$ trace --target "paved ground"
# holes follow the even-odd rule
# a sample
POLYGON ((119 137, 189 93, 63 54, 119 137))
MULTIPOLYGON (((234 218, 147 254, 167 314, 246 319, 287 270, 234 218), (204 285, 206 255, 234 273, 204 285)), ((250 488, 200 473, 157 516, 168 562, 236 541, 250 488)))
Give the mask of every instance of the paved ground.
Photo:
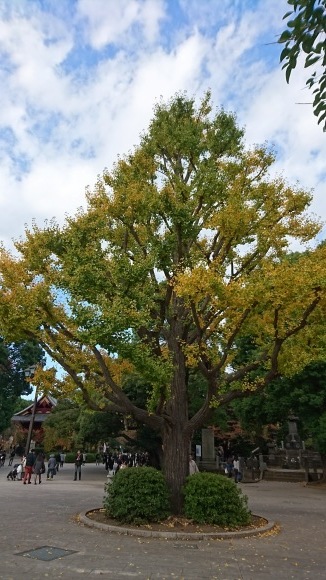
POLYGON ((281 527, 280 533, 269 537, 226 540, 194 541, 181 541, 134 537, 112 534, 89 528, 76 522, 76 514, 97 507, 101 507, 106 473, 102 466, 87 465, 83 468, 82 481, 73 482, 73 467, 66 464, 53 481, 45 481, 36 486, 7 481, 8 467, 0 469, 1 532, 0 537, 0 580, 29 579, 36 580, 47 578, 54 579, 72 579, 95 578, 99 576, 116 579, 131 578, 151 579, 160 578, 188 579, 263 580, 268 578, 287 579, 325 579, 326 571, 326 491, 293 483, 262 482, 251 484, 241 484, 241 488, 248 495, 250 508, 253 512, 278 522, 281 527), (56 556, 54 548, 73 551, 68 555, 48 561, 36 559, 22 553, 33 555, 32 551, 45 546, 51 547, 40 551, 42 557, 56 556))

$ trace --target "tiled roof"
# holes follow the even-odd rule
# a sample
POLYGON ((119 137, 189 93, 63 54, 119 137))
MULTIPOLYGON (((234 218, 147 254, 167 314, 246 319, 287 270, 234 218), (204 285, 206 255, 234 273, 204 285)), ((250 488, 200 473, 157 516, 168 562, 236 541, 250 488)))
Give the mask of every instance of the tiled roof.
MULTIPOLYGON (((40 417, 42 415, 48 416, 54 406, 55 407, 57 404, 57 400, 53 397, 49 395, 41 395, 37 400, 36 413, 36 417, 40 417), (50 409, 47 413, 42 412, 45 407, 41 404, 46 401, 48 401, 50 409), (39 410, 41 412, 38 412, 38 408, 39 410)), ((31 404, 26 407, 14 415, 12 418, 13 421, 22 421, 25 416, 28 421, 32 411, 34 403, 32 400, 31 404)))

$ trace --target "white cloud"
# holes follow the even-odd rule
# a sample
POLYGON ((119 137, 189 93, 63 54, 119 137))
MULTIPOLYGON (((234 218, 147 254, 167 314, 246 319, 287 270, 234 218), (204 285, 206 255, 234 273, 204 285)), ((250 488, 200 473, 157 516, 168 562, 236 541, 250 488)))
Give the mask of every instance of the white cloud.
POLYGON ((45 22, 43 17, 38 19, 35 17, 27 19, 22 17, 15 17, 9 22, 0 20, 0 48, 3 54, 8 55, 13 73, 9 76, 10 84, 6 91, 2 92, 2 99, 10 97, 18 101, 24 100, 35 107, 51 110, 60 109, 63 105, 64 96, 61 91, 64 87, 58 67, 66 57, 72 47, 72 39, 65 33, 63 25, 54 18, 49 17, 56 34, 49 34, 49 21, 45 22))
POLYGON ((25 222, 30 223, 33 216, 39 224, 55 215, 61 222, 66 212, 73 213, 84 201, 85 186, 92 185, 105 166, 110 167, 118 155, 131 149, 150 120, 154 103, 162 96, 166 101, 177 91, 187 90, 189 95, 200 98, 207 88, 211 89, 214 103, 236 111, 240 125, 245 125, 248 143, 271 141, 278 152, 277 171, 282 171, 292 181, 299 180, 307 188, 315 188, 313 210, 326 217, 324 161, 326 157, 326 140, 313 115, 311 106, 295 105, 295 101, 312 99, 301 90, 305 83, 305 70, 298 68, 288 86, 278 63, 279 46, 270 45, 282 28, 282 15, 286 10, 286 0, 251 0, 220 0, 184 1, 180 4, 174 0, 81 0, 77 3, 49 3, 47 8, 37 0, 20 0, 0 5, 0 201, 0 238, 6 242, 22 233, 25 222))
POLYGON ((132 27, 138 25, 141 29, 143 35, 149 42, 154 40, 158 30, 159 22, 163 15, 163 3, 159 0, 113 0, 83 0, 79 0, 78 5, 78 13, 86 22, 84 30, 85 38, 95 50, 100 50, 111 44, 116 44, 120 45, 125 43, 129 44, 131 39, 128 36, 132 27))

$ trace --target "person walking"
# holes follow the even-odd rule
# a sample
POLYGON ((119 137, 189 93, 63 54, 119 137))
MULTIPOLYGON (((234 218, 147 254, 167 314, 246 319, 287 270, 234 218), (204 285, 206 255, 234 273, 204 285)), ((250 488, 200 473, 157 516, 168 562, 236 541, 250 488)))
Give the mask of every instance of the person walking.
POLYGON ((234 460, 233 456, 228 457, 228 458, 226 462, 225 469, 225 474, 230 478, 232 478, 233 468, 233 460, 234 460))
POLYGON ((8 465, 11 466, 15 457, 15 449, 14 449, 10 452, 10 456, 8 465))
POLYGON ((235 483, 238 483, 238 476, 240 468, 239 460, 237 455, 235 455, 233 462, 233 469, 234 479, 235 483))
POLYGON ((56 472, 60 471, 59 470, 59 468, 61 464, 61 455, 59 451, 58 454, 57 452, 55 456, 56 462, 56 472))
POLYGON ((198 472, 199 472, 199 468, 198 468, 197 464, 193 458, 191 454, 189 457, 189 475, 192 475, 198 472))
POLYGON ((18 464, 17 471, 17 480, 20 481, 22 480, 23 468, 23 458, 22 458, 20 463, 18 464))
POLYGON ((83 463, 83 456, 80 450, 78 450, 77 453, 75 460, 75 470, 74 481, 78 480, 77 479, 77 474, 80 481, 81 479, 81 467, 83 463))
POLYGON ((33 465, 34 467, 36 457, 35 456, 34 449, 27 454, 24 473, 23 484, 26 484, 26 480, 28 480, 28 484, 31 484, 31 478, 33 470, 33 465))
POLYGON ((26 457, 27 456, 23 455, 21 463, 22 466, 21 477, 20 479, 22 480, 24 476, 26 463, 26 457))
POLYGON ((35 463, 34 466, 34 483, 36 486, 37 482, 37 478, 40 485, 41 483, 41 477, 42 473, 45 473, 45 470, 44 457, 42 453, 38 453, 36 457, 35 463))
POLYGON ((52 479, 53 479, 53 475, 57 474, 56 473, 56 460, 54 454, 51 454, 49 459, 48 462, 47 476, 47 480, 52 479))
POLYGON ((65 453, 62 451, 60 454, 60 468, 63 468, 65 460, 65 453))
POLYGON ((5 464, 6 457, 6 453, 5 451, 1 449, 0 452, 0 467, 4 466, 5 464))

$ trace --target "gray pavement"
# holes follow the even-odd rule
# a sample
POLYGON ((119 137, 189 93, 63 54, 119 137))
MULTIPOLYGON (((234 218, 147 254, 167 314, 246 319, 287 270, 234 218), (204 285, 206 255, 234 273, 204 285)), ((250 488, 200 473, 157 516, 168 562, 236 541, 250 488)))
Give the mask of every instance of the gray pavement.
POLYGON ((70 579, 95 578, 99 576, 117 579, 123 578, 160 579, 168 578, 185 579, 263 580, 268 578, 291 579, 322 579, 326 578, 326 490, 295 483, 264 482, 240 485, 248 497, 251 511, 279 523, 281 532, 265 537, 252 537, 243 539, 187 541, 137 537, 110 533, 87 527, 77 522, 77 515, 90 509, 101 507, 106 476, 103 466, 90 465, 83 466, 82 481, 73 482, 73 466, 67 464, 52 481, 43 481, 41 485, 24 485, 20 482, 7 481, 6 476, 10 468, 0 468, 1 531, 0 536, 0 580, 59 578, 70 579), (68 550, 68 554, 48 561, 43 559, 58 555, 56 549, 68 550))

